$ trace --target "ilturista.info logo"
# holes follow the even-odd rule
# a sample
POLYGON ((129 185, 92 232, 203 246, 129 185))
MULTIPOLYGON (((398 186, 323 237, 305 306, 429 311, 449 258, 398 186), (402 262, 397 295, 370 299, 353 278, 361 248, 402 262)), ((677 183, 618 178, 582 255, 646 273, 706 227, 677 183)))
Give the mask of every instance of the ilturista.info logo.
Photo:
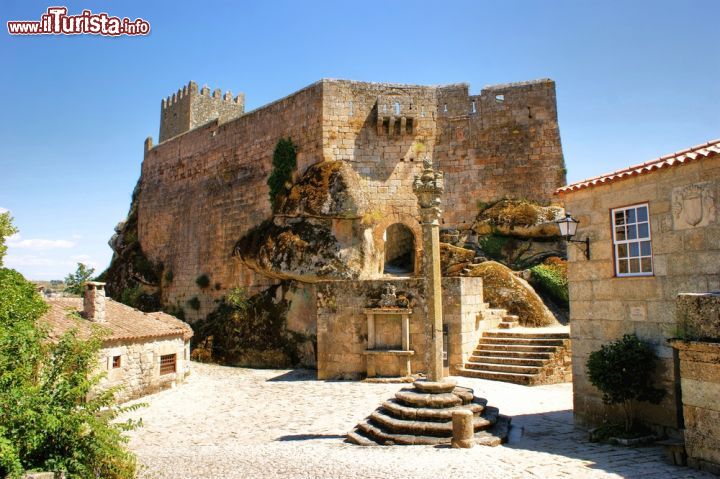
POLYGON ((89 10, 83 10, 79 15, 68 15, 67 7, 59 6, 55 7, 49 7, 38 21, 7 21, 8 34, 15 35, 75 35, 84 34, 110 36, 135 35, 148 35, 150 31, 150 23, 142 18, 133 19, 111 16, 106 13, 93 13, 89 10))

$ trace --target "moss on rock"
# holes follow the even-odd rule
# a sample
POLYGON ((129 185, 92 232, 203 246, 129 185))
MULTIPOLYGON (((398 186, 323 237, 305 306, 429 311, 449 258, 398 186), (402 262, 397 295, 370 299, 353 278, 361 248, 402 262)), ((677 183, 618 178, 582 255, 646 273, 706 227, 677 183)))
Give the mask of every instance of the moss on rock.
POLYGON ((299 366, 308 342, 317 342, 314 338, 287 329, 287 314, 290 303, 277 291, 287 286, 281 284, 269 288, 253 296, 246 297, 243 289, 233 291, 226 297, 222 299, 216 310, 209 314, 206 319, 196 322, 193 326, 195 334, 192 340, 192 349, 200 349, 205 358, 223 364, 240 366, 281 368, 299 366))
POLYGON ((555 221, 563 217, 564 209, 559 206, 542 206, 530 201, 505 199, 486 207, 480 211, 472 229, 479 235, 487 235, 492 233, 523 238, 549 238, 556 237, 559 233, 555 221))
POLYGON ((527 282, 515 275, 513 271, 501 264, 494 261, 489 261, 470 266, 468 276, 483 277, 483 287, 485 300, 495 307, 500 307, 517 316, 521 325, 531 327, 549 326, 557 323, 554 316, 531 286, 527 282))
POLYGON ((454 246, 448 243, 440 242, 440 252, 441 274, 444 276, 457 276, 465 268, 471 264, 476 255, 474 250, 454 246))
POLYGON ((279 209, 278 213, 282 215, 316 217, 339 218, 361 218, 367 205, 365 199, 360 195, 361 190, 357 173, 344 161, 325 161, 310 166, 300 179, 290 190, 279 209))
POLYGON ((283 279, 294 279, 305 282, 314 282, 325 279, 356 279, 359 273, 350 267, 340 255, 340 246, 331 230, 330 220, 307 218, 299 218, 288 222, 280 221, 278 225, 272 220, 267 220, 251 230, 237 242, 233 254, 239 257, 252 269, 268 276, 283 279))

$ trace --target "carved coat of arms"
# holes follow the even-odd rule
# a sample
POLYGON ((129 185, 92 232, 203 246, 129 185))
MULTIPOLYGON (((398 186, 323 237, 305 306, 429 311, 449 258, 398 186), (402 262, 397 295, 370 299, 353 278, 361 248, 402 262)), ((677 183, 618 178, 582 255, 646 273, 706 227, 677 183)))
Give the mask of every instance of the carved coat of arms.
POLYGON ((705 226, 716 219, 715 196, 709 182, 699 183, 673 189, 672 196, 672 205, 674 229, 677 230, 705 226))

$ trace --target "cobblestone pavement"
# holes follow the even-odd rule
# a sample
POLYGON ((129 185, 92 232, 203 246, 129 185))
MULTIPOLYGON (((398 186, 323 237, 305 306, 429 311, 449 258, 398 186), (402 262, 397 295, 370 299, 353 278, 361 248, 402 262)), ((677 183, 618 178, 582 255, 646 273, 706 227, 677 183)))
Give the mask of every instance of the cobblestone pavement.
POLYGON ((584 434, 573 429, 571 384, 527 387, 471 378, 458 378, 460 384, 474 388, 476 395, 485 397, 503 413, 514 417, 509 444, 495 448, 478 446, 466 450, 425 446, 361 447, 344 443, 344 434, 404 385, 335 381, 317 381, 313 371, 260 370, 224 367, 192 363, 193 373, 182 386, 144 398, 148 406, 128 414, 134 418, 143 418, 144 427, 131 433, 130 448, 137 453, 142 464, 141 478, 270 478, 389 478, 438 479, 451 477, 506 478, 612 478, 625 477, 662 478, 697 478, 714 477, 691 469, 672 466, 664 463, 662 450, 656 447, 624 448, 586 442, 584 434))

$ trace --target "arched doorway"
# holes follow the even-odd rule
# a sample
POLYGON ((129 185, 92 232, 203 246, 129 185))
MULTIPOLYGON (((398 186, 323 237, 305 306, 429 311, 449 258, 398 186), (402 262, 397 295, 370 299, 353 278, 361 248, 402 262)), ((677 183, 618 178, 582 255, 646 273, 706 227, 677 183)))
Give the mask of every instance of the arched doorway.
POLYGON ((415 238, 412 230, 401 223, 394 223, 387 228, 384 235, 384 266, 383 273, 394 275, 405 275, 414 273, 415 263, 415 238))

